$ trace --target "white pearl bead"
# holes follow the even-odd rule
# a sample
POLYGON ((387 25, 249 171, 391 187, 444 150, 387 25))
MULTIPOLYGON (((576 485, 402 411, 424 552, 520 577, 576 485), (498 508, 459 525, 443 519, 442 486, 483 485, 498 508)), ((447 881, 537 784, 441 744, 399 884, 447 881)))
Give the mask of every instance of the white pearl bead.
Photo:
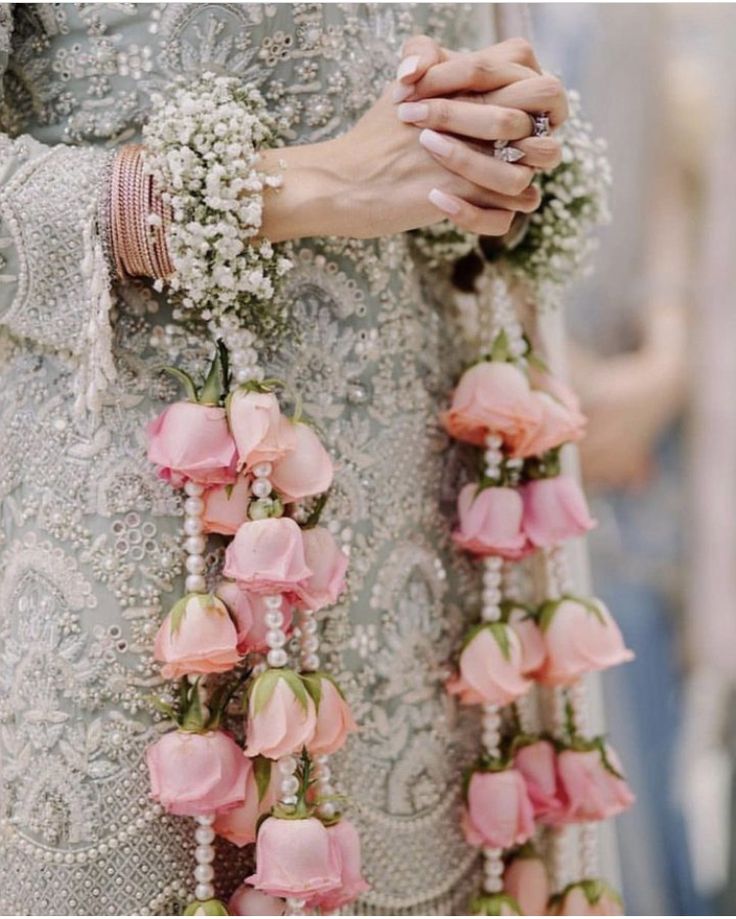
POLYGON ((330 819, 335 816, 336 811, 335 806, 332 802, 326 801, 319 805, 318 809, 321 816, 326 819, 330 819))
POLYGON ((279 610, 270 610, 265 613, 264 620, 268 629, 278 629, 284 624, 284 614, 279 610))
POLYGON ((198 825, 206 827, 211 827, 214 823, 216 818, 216 814, 205 814, 196 816, 196 821, 198 825))
POLYGON ((319 669, 320 665, 320 659, 318 655, 314 654, 310 654, 303 657, 301 661, 303 669, 307 671, 315 671, 319 669))
POLYGON ((481 612, 481 616, 484 622, 494 622, 500 620, 500 610, 498 606, 494 605, 483 605, 481 612))
POLYGON ((323 782, 327 782, 331 777, 331 771, 330 767, 327 763, 319 764, 318 773, 318 780, 323 782))
POLYGON ((294 775, 289 775, 281 780, 280 786, 281 796, 283 797, 295 795, 299 789, 299 779, 294 775))
POLYGON ((215 832, 211 827, 203 826, 198 826, 195 832, 195 841, 201 846, 206 846, 212 843, 215 838, 215 832))
POLYGON ((488 587, 483 590, 482 595, 483 604, 492 605, 500 603, 501 597, 501 591, 496 587, 488 587))
POLYGON ((282 775, 291 775, 296 769, 298 764, 294 756, 287 756, 278 760, 277 766, 279 771, 282 775))
POLYGON ((195 859, 198 864, 209 864, 215 859, 215 848, 211 845, 200 845, 195 848, 195 859))
POLYGON ((319 783, 319 790, 321 795, 326 798, 332 797, 335 793, 334 787, 329 782, 323 784, 319 783))
POLYGON ((198 497, 190 497, 185 500, 184 505, 185 514, 192 516, 201 516, 204 509, 204 501, 198 497))
POLYGON ((267 478, 256 478, 251 485, 251 492, 258 498, 264 498, 269 496, 272 490, 272 486, 271 481, 267 478))
POLYGON ((195 866, 194 875, 196 880, 202 883, 210 882, 214 877, 214 869, 212 865, 208 864, 199 864, 195 866))
POLYGON ((298 802, 298 797, 295 795, 288 795, 281 798, 282 803, 287 806, 295 806, 298 802))
POLYGON ((303 622, 301 626, 302 632, 307 635, 315 635, 318 629, 318 624, 312 617, 303 622))
POLYGON ((184 543, 185 551, 190 554, 201 554, 204 552, 206 545, 206 538, 202 535, 197 536, 191 536, 186 539, 184 543))
POLYGON ((236 381, 239 383, 246 383, 252 378, 249 369, 239 369, 236 373, 236 381))
POLYGON ((283 599, 281 595, 269 595, 265 597, 265 604, 268 609, 279 609, 282 607, 283 599))
POLYGON ((483 884, 483 888, 486 893, 497 893, 503 891, 503 883, 501 878, 493 878, 485 877, 483 884))
POLYGON ((214 898, 214 888, 212 884, 208 883, 198 883, 195 888, 195 896, 197 900, 204 901, 214 898))
POLYGON ((201 518, 197 516, 189 516, 185 518, 184 525, 184 529, 187 536, 197 536, 201 534, 203 529, 203 524, 201 518))
POLYGON ((191 481, 187 481, 184 487, 185 493, 189 496, 193 497, 197 497, 201 496, 204 490, 204 486, 198 483, 191 481))
POLYGON ((266 632, 266 642, 269 648, 274 649, 283 648, 286 642, 286 635, 281 629, 273 629, 266 632))
POLYGON ((185 566, 188 572, 192 574, 202 574, 205 569, 205 560, 202 555, 192 554, 186 558, 185 566))
POLYGON ((252 470, 255 477, 260 478, 267 478, 271 473, 273 468, 271 462, 262 462, 255 465, 252 470))
POLYGON ((288 661, 288 657, 287 652, 283 648, 273 649, 268 651, 267 660, 270 667, 275 668, 284 667, 288 661))
POLYGON ((186 577, 185 586, 187 593, 202 593, 206 591, 206 581, 204 577, 200 575, 190 575, 186 577))
POLYGON ((303 651, 307 654, 313 653, 317 651, 319 647, 319 639, 315 636, 309 636, 303 641, 302 645, 303 651))

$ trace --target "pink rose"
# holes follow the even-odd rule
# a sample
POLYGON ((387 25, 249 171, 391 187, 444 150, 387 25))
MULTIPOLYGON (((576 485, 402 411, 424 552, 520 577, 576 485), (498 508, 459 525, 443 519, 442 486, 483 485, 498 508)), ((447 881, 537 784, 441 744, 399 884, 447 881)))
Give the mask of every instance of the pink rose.
POLYGON ((316 724, 314 734, 306 746, 312 756, 332 754, 344 745, 348 733, 358 730, 349 707, 342 694, 330 677, 323 673, 316 672, 303 675, 302 679, 315 704, 316 710, 316 724))
POLYGON ((561 785, 567 797, 567 805, 561 823, 574 823, 604 820, 622 813, 632 805, 635 798, 621 772, 620 762, 612 748, 605 746, 605 755, 597 748, 585 751, 567 749, 558 754, 558 771, 561 785))
POLYGON ((467 843, 472 846, 506 849, 523 843, 530 839, 534 832, 533 808, 528 796, 525 783, 520 773, 511 767, 497 772, 474 772, 468 785, 467 804, 462 819, 462 826, 467 843))
POLYGON ((316 896, 338 891, 341 884, 341 868, 335 846, 331 845, 329 833, 317 818, 293 819, 283 819, 269 817, 260 825, 256 843, 256 872, 245 880, 255 888, 272 896, 310 900, 316 896))
POLYGON ((607 669, 633 659, 635 655, 626 647, 618 626, 603 603, 595 599, 583 601, 573 598, 565 598, 559 601, 551 601, 544 605, 540 619, 541 628, 546 650, 546 661, 537 675, 538 680, 548 685, 567 685, 589 672, 607 669))
POLYGON ((532 397, 540 408, 541 417, 539 424, 535 429, 528 431, 525 437, 516 442, 512 455, 516 457, 540 456, 552 449, 569 442, 576 442, 585 435, 586 418, 577 410, 572 409, 545 392, 533 392, 532 397))
POLYGON ((507 625, 501 622, 485 624, 475 632, 462 650, 459 665, 459 676, 451 678, 446 685, 448 693, 459 696, 462 704, 474 704, 487 703, 501 706, 506 705, 523 695, 532 684, 522 676, 523 659, 521 643, 515 632, 507 625))
POLYGON ((272 393, 249 392, 243 389, 236 389, 230 397, 227 411, 232 435, 237 446, 238 460, 238 468, 245 468, 249 470, 258 463, 278 461, 296 447, 296 436, 293 424, 281 413, 276 396, 272 393))
POLYGON ((202 520, 204 533, 215 533, 232 536, 236 533, 240 526, 248 520, 248 510, 250 502, 250 482, 247 477, 240 475, 233 484, 215 486, 207 490, 202 497, 204 504, 202 520))
POLYGON ((262 520, 251 521, 242 525, 226 550, 223 574, 235 580, 244 588, 255 593, 270 594, 293 592, 297 587, 301 587, 312 574, 312 570, 305 561, 305 550, 302 531, 293 519, 275 517, 262 520))
POLYGON ((560 895, 554 897, 550 905, 549 915, 566 916, 614 916, 623 915, 623 906, 620 896, 604 882, 598 879, 589 879, 567 886, 560 895))
POLYGON ((446 431, 454 438, 480 446, 484 444, 487 436, 492 433, 501 436, 507 444, 512 446, 538 426, 541 418, 541 407, 534 401, 526 375, 510 363, 484 361, 468 369, 463 375, 454 393, 450 409, 440 415, 440 420, 446 431))
POLYGON ((540 740, 519 748, 514 757, 514 766, 524 778, 530 800, 533 806, 535 819, 553 824, 565 811, 567 800, 559 779, 557 768, 557 756, 553 745, 549 741, 540 740))
POLYGON ((314 702, 306 690, 299 676, 293 671, 286 668, 268 669, 255 678, 249 693, 246 756, 262 755, 274 760, 299 751, 312 740, 316 726, 316 714, 314 702))
POLYGON ((165 679, 177 679, 187 674, 223 673, 230 670, 241 660, 237 645, 237 632, 226 607, 218 598, 210 594, 188 594, 176 603, 161 625, 155 639, 154 658, 164 664, 161 672, 165 679))
POLYGON ((333 890, 310 899, 309 906, 313 909, 318 906, 323 914, 334 911, 352 902, 362 893, 366 892, 370 888, 362 876, 360 838, 353 824, 343 817, 338 823, 327 828, 328 838, 340 869, 340 885, 333 890))
POLYGON ((541 916, 546 915, 547 905, 551 891, 548 873, 544 862, 538 855, 528 855, 520 854, 512 859, 506 868, 503 877, 504 891, 516 900, 520 907, 523 915, 534 916, 541 916))
POLYGON ((588 532, 597 523, 590 516, 585 498, 578 484, 571 476, 560 475, 556 477, 529 482, 521 488, 523 503, 523 529, 530 542, 536 547, 552 547, 588 532))
POLYGON ((458 498, 459 527, 453 534, 453 539, 460 547, 478 555, 496 555, 509 559, 520 559, 528 549, 527 539, 522 530, 523 503, 518 490, 505 487, 488 487, 479 491, 476 484, 471 483, 463 486, 458 498))
POLYGON ((516 634, 521 642, 522 654, 522 660, 521 673, 527 677, 533 677, 542 666, 545 660, 546 650, 543 637, 535 618, 523 607, 517 606, 509 613, 508 624, 516 634))
POLYGON ((242 750, 229 735, 221 731, 194 733, 177 730, 164 735, 146 750, 146 759, 149 771, 152 797, 170 813, 182 816, 194 816, 207 814, 234 806, 243 800, 248 766, 242 750))
POLYGON ((284 503, 288 503, 326 492, 331 486, 333 478, 333 463, 319 438, 310 426, 303 423, 294 423, 295 445, 293 450, 274 463, 270 479, 284 503))
POLYGON ((286 905, 283 899, 270 896, 255 889, 247 884, 243 883, 235 890, 228 903, 229 914, 235 916, 282 916, 285 912, 286 905))
MULTIPOLYGON (((238 650, 241 655, 254 651, 266 651, 268 647, 266 639, 268 628, 266 621, 267 608, 264 596, 250 593, 239 586, 236 581, 222 581, 217 588, 216 594, 226 605, 234 619, 237 632, 238 650)), ((282 629, 287 635, 291 630, 293 619, 293 608, 286 598, 282 598, 281 612, 284 618, 282 629)))
POLYGON ((160 467, 160 474, 175 487, 182 487, 187 479, 205 485, 235 482, 236 447, 228 427, 225 410, 216 406, 187 402, 178 402, 171 405, 148 424, 146 431, 148 439, 148 460, 160 467))
POLYGON ((337 545, 331 533, 324 527, 316 526, 302 531, 305 561, 312 573, 295 589, 297 606, 316 611, 335 603, 345 587, 345 575, 348 564, 348 558, 337 545))
POLYGON ((272 767, 270 762, 265 760, 252 761, 244 757, 247 766, 243 800, 241 804, 217 814, 213 828, 216 833, 239 847, 255 842, 257 821, 264 814, 269 813, 279 797, 279 776, 277 770, 272 767), (267 769, 265 788, 259 789, 256 777, 256 769, 267 769))

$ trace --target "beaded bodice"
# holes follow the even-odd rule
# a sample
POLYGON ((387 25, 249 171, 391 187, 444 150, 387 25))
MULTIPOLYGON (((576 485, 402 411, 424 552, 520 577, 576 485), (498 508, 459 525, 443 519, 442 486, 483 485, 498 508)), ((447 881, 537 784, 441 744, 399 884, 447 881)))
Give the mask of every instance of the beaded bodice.
MULTIPOLYGON (((0 393, 0 911, 8 913, 165 913, 179 908, 191 870, 190 843, 180 822, 163 819, 150 801, 141 754, 156 726, 146 697, 160 682, 150 651, 157 624, 181 589, 180 500, 151 470, 145 456, 143 425, 177 390, 160 369, 167 363, 202 365, 206 343, 179 333, 164 302, 143 284, 118 288, 113 347, 119 381, 96 417, 72 412, 71 381, 89 320, 78 227, 103 178, 105 147, 136 137, 154 92, 176 75, 216 69, 257 83, 278 117, 285 141, 313 142, 342 132, 371 102, 394 71, 399 45, 413 31, 429 31, 454 48, 490 36, 489 8, 362 4, 88 4, 5 5, 0 13, 5 70, 0 151, 0 393)), ((350 593, 322 625, 330 669, 345 687, 362 730, 333 764, 364 840, 365 871, 372 888, 356 913, 450 913, 462 907, 475 870, 475 857, 462 840, 457 819, 459 776, 475 742, 443 690, 446 662, 479 591, 475 573, 450 548, 443 503, 453 498, 445 439, 435 423, 436 412, 463 359, 454 312, 429 296, 403 236, 372 242, 317 240, 295 246, 296 267, 287 280, 294 318, 290 334, 271 355, 269 370, 304 393, 305 410, 323 430, 339 470, 325 519, 351 555, 350 593)), ((241 880, 248 855, 223 842, 217 855, 223 897, 241 880)), ((222 560, 216 550, 207 561, 213 574, 222 560)))

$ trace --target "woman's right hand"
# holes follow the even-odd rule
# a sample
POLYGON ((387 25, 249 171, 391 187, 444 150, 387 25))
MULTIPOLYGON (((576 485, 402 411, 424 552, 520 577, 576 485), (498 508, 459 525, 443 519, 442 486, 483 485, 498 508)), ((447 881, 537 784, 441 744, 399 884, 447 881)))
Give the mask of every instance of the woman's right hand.
MULTIPOLYGON (((314 236, 337 236, 357 238, 373 238, 430 225, 442 219, 442 210, 450 217, 457 198, 470 204, 464 227, 481 235, 502 235, 508 231, 516 212, 530 213, 539 205, 539 191, 529 186, 534 172, 529 166, 509 164, 494 158, 489 147, 483 150, 437 134, 436 138, 458 147, 452 170, 419 142, 420 128, 398 121, 394 99, 395 85, 391 85, 352 129, 336 139, 317 144, 266 150, 262 155, 265 168, 283 174, 283 187, 266 195, 263 228, 265 236, 275 242, 314 236)), ((528 133, 529 121, 526 113, 509 109, 500 131, 516 137, 528 133)))

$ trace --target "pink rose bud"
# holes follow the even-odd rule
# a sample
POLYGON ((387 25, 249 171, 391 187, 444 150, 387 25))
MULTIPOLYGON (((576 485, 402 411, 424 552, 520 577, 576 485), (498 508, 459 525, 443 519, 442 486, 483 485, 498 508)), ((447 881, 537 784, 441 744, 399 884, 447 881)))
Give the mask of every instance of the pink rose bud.
POLYGON ((583 881, 568 885, 561 894, 553 898, 550 904, 549 915, 592 916, 614 916, 623 915, 623 904, 618 893, 603 881, 598 879, 588 879, 583 881))
POLYGON ((323 527, 316 526, 302 531, 305 560, 312 573, 295 589, 297 605, 303 608, 316 611, 333 604, 337 601, 345 586, 345 575, 348 564, 347 557, 338 546, 329 530, 323 527))
POLYGON ((360 838, 353 824, 343 817, 338 823, 327 828, 330 843, 340 868, 340 885, 333 890, 310 899, 309 904, 310 908, 319 907, 323 914, 337 910, 352 902, 361 894, 371 889, 362 876, 360 838))
POLYGON ((312 756, 332 754, 344 745, 348 733, 358 730, 348 705, 339 689, 330 677, 324 673, 316 672, 303 675, 302 679, 316 706, 316 725, 314 734, 306 747, 312 756))
POLYGON ((606 669, 633 660, 634 654, 626 647, 618 626, 603 603, 597 599, 585 600, 566 598, 559 601, 550 601, 541 608, 540 625, 546 649, 546 662, 537 675, 538 680, 548 685, 567 685, 587 673, 606 669))
POLYGON ((570 399, 566 404, 547 392, 535 392, 531 395, 540 407, 541 417, 539 425, 516 443, 513 453, 515 457, 541 456, 548 451, 569 442, 576 442, 584 436, 587 420, 578 409, 572 407, 573 403, 570 399))
POLYGON ((472 898, 468 908, 471 916, 515 916, 522 915, 521 908, 515 899, 507 893, 490 893, 482 892, 472 898))
POLYGON ((551 891, 549 879, 545 863, 538 855, 527 856, 522 854, 515 857, 506 867, 503 878, 504 891, 517 902, 523 915, 534 916, 541 916, 546 915, 547 905, 551 891))
POLYGON ((473 772, 467 794, 467 804, 462 817, 462 826, 467 843, 474 847, 507 848, 522 844, 530 839, 534 832, 533 808, 528 796, 524 779, 516 769, 510 768, 495 772, 473 772))
POLYGON ((528 550, 528 543, 522 528, 523 505, 518 489, 502 487, 489 487, 478 491, 477 484, 471 483, 463 486, 458 498, 459 528, 453 532, 453 540, 462 548, 481 556, 496 555, 509 559, 520 559, 528 550))
POLYGON ((339 890, 341 883, 341 871, 338 857, 327 830, 317 818, 293 819, 283 819, 269 817, 260 825, 256 843, 256 872, 245 880, 254 887, 270 896, 311 900, 315 896, 339 890))
POLYGON ((542 666, 546 655, 546 650, 542 633, 534 617, 524 607, 518 606, 513 608, 508 617, 508 624, 516 634, 521 642, 522 654, 522 662, 521 671, 524 676, 533 677, 542 666))
POLYGON ((590 516, 585 498, 579 485, 571 476, 560 475, 556 477, 529 482, 521 488, 524 509, 523 514, 523 529, 530 542, 536 547, 553 547, 573 538, 583 535, 596 525, 596 521, 590 516))
POLYGON ((282 898, 273 897, 255 889, 247 884, 243 883, 234 892, 228 903, 229 914, 235 916, 284 916, 286 905, 282 898))
POLYGON ((231 670, 240 660, 236 628, 223 601, 210 594, 188 594, 176 603, 161 625, 155 639, 154 658, 164 664, 161 672, 165 679, 177 679, 188 674, 222 673, 231 670))
MULTIPOLYGON (((238 650, 241 655, 255 651, 264 652, 268 649, 266 634, 269 630, 266 621, 267 608, 265 596, 250 593, 239 586, 236 582, 223 580, 217 588, 216 594, 224 602, 234 619, 237 632, 238 650)), ((291 630, 293 618, 293 608, 286 598, 282 598, 281 612, 284 618, 282 629, 287 635, 291 630)))
POLYGON ((517 749, 514 758, 514 767, 518 770, 525 780, 529 797, 534 809, 534 817, 541 822, 554 823, 565 811, 567 800, 559 779, 557 768, 557 755, 553 745, 549 741, 540 740, 517 749))
POLYGON ((236 533, 240 526, 248 520, 248 511, 250 500, 250 483, 247 477, 240 475, 233 484, 215 486, 207 490, 202 497, 204 502, 204 509, 202 517, 204 533, 215 533, 232 536, 236 533))
POLYGON ((523 656, 521 642, 512 628, 502 622, 486 623, 473 633, 461 652, 459 666, 459 676, 451 678, 446 685, 448 693, 459 696, 462 704, 474 704, 487 703, 501 706, 509 704, 525 693, 532 684, 522 676, 523 656))
POLYGON ((243 524, 226 550, 223 574, 237 581, 243 589, 262 594, 290 593, 304 585, 312 574, 312 570, 305 561, 305 549, 302 532, 297 523, 289 518, 269 518, 243 524))
POLYGON ((242 750, 229 735, 221 731, 194 733, 177 730, 164 735, 147 749, 146 756, 151 785, 151 795, 170 813, 182 816, 198 816, 234 806, 243 801, 247 770, 247 764, 242 750))
POLYGON ((213 828, 216 833, 239 847, 255 842, 257 822, 262 815, 270 813, 271 809, 279 798, 279 778, 278 769, 272 768, 271 761, 260 758, 252 761, 245 757, 247 768, 243 802, 225 811, 218 813, 213 828))
POLYGON ((526 375, 510 363, 485 361, 471 367, 464 373, 454 393, 450 409, 440 415, 441 424, 450 435, 459 440, 482 446, 490 433, 501 436, 508 445, 513 445, 537 427, 541 418, 541 407, 534 401, 526 375))
POLYGON ((316 713, 314 703, 299 676, 293 671, 286 668, 268 669, 255 678, 249 693, 246 755, 252 757, 261 755, 273 760, 298 752, 312 740, 316 726, 316 713))
POLYGON ((622 774, 620 763, 616 754, 609 746, 605 746, 605 755, 597 748, 585 751, 567 749, 558 754, 558 770, 560 782, 568 801, 561 823, 574 823, 604 820, 622 813, 632 805, 635 798, 622 774))
POLYGON ((272 393, 249 392, 243 389, 236 389, 230 397, 227 411, 231 432, 237 446, 238 460, 238 468, 245 467, 248 471, 255 465, 262 462, 275 462, 290 453, 296 447, 296 437, 293 424, 281 413, 276 396, 272 393))
POLYGON ((326 492, 332 484, 334 470, 332 461, 319 438, 308 424, 301 423, 294 424, 295 446, 293 450, 274 463, 270 478, 284 504, 326 492))
POLYGON ((160 474, 175 487, 181 487, 189 480, 205 485, 235 482, 236 448, 228 426, 225 410, 219 407, 189 402, 178 402, 171 405, 149 423, 146 430, 148 441, 148 460, 160 467, 160 474))

